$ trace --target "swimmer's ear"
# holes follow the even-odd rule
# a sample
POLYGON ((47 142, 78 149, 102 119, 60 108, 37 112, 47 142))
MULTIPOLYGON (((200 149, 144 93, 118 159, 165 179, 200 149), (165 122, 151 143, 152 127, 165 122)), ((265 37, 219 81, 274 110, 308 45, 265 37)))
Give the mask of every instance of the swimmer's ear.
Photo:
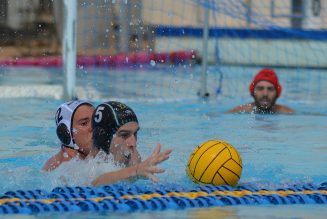
POLYGON ((69 130, 65 124, 63 123, 59 124, 59 125, 56 130, 57 135, 60 141, 65 145, 69 145, 71 141, 71 138, 69 130))
POLYGON ((107 143, 109 142, 108 135, 105 130, 104 128, 100 127, 95 127, 92 134, 93 142, 94 145, 97 149, 105 151, 107 153, 109 153, 109 146, 111 146, 107 143))

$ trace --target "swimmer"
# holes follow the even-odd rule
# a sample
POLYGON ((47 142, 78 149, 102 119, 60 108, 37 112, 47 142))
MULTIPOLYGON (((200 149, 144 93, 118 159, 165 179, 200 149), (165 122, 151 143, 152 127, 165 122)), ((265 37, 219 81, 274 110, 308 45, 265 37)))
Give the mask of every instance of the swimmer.
POLYGON ((294 110, 284 105, 276 104, 276 99, 280 96, 282 89, 281 85, 279 83, 278 78, 274 70, 270 69, 261 69, 254 78, 249 87, 250 94, 254 98, 254 102, 238 106, 228 111, 228 112, 233 113, 253 112, 256 113, 294 113, 294 110))
POLYGON ((75 100, 64 103, 60 105, 56 112, 55 119, 57 128, 56 130, 57 136, 61 142, 61 147, 60 151, 48 160, 43 167, 43 170, 47 171, 51 171, 55 169, 60 166, 63 162, 67 162, 76 157, 80 159, 85 159, 90 151, 90 147, 92 143, 92 129, 91 125, 92 115, 94 111, 94 107, 90 102, 82 100, 75 100))
POLYGON ((112 156, 115 162, 125 167, 117 171, 104 173, 92 182, 93 185, 99 185, 113 183, 122 180, 133 178, 138 176, 148 178, 155 182, 159 181, 155 174, 164 172, 164 169, 158 167, 157 165, 168 159, 172 150, 167 150, 160 152, 162 146, 158 144, 150 156, 143 161, 137 149, 137 135, 140 128, 138 120, 136 115, 132 109, 123 103, 113 101, 109 101, 101 104, 96 107, 92 118, 93 140, 93 146, 90 153, 90 156, 96 156, 101 151, 112 156))

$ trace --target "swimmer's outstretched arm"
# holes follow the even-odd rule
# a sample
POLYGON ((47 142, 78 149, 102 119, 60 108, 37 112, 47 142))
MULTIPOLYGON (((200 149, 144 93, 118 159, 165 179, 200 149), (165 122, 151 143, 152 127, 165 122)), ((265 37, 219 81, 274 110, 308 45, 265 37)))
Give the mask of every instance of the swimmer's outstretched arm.
POLYGON ((111 172, 108 172, 101 175, 91 183, 95 186, 113 183, 122 180, 127 179, 133 177, 140 176, 148 178, 155 182, 159 181, 155 175, 157 173, 162 173, 166 170, 160 168, 156 165, 168 159, 170 154, 173 151, 170 149, 163 151, 165 152, 160 152, 161 146, 160 144, 157 144, 156 148, 148 158, 140 163, 120 170, 111 172))

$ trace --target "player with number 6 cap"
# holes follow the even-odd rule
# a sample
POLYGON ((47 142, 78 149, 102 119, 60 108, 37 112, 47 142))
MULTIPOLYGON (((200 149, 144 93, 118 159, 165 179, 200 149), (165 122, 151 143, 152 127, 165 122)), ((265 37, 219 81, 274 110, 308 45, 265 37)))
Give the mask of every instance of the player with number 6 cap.
POLYGON ((123 168, 117 171, 109 172, 103 174, 93 181, 92 185, 99 185, 117 182, 118 181, 131 178, 138 176, 146 177, 154 181, 158 180, 155 174, 164 172, 164 169, 158 167, 157 165, 168 159, 172 150, 166 150, 162 152, 160 150, 162 145, 158 144, 151 155, 146 159, 143 162, 137 149, 137 134, 140 128, 137 117, 133 110, 124 103, 113 101, 108 101, 97 106, 92 117, 93 145, 89 156, 94 156, 101 150, 108 154, 111 154, 116 162, 117 162, 125 166, 123 168))
POLYGON ((56 130, 57 136, 61 143, 61 147, 60 151, 48 160, 44 165, 43 170, 47 171, 51 171, 55 169, 59 166, 64 162, 68 161, 75 157, 79 157, 79 158, 84 160, 89 153, 92 142, 92 130, 91 123, 92 115, 94 111, 94 107, 90 102, 83 100, 74 100, 72 101, 66 102, 60 105, 56 112, 55 118, 56 124, 56 130))

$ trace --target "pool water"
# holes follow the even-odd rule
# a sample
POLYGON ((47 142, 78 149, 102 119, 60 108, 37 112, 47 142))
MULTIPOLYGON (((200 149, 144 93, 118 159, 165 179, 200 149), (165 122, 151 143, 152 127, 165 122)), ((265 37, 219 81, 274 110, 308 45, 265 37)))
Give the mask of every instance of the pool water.
MULTIPOLYGON (((226 114, 227 110, 239 104, 251 101, 247 89, 248 83, 244 84, 244 80, 239 81, 225 73, 221 93, 206 100, 196 97, 195 93, 197 88, 191 81, 198 76, 186 76, 187 81, 182 81, 183 77, 173 72, 149 71, 149 76, 170 79, 174 77, 180 77, 179 82, 173 81, 171 87, 173 91, 167 88, 152 92, 151 99, 147 93, 143 93, 143 98, 127 98, 128 94, 117 94, 112 97, 107 95, 104 79, 111 75, 102 73, 100 69, 94 69, 86 74, 84 68, 78 83, 81 85, 98 83, 97 92, 102 95, 92 100, 95 105, 112 98, 121 99, 135 110, 138 116, 141 128, 139 135, 138 149, 143 157, 147 157, 159 141, 164 148, 172 148, 173 152, 170 159, 161 165, 167 170, 158 176, 161 185, 171 185, 175 184, 189 187, 196 186, 187 176, 185 170, 189 155, 198 144, 209 139, 224 139, 238 149, 243 161, 243 172, 239 185, 253 185, 268 189, 285 188, 293 184, 301 185, 309 183, 319 184, 327 181, 327 135, 327 98, 326 91, 320 88, 326 86, 327 76, 315 71, 311 76, 319 75, 319 79, 303 78, 307 83, 299 83, 300 78, 308 76, 298 75, 288 69, 280 78, 283 88, 282 96, 278 102, 297 110, 293 115, 226 114), (165 99, 156 96, 172 97, 173 92, 179 92, 178 97, 165 99), (288 81, 287 72, 295 79, 288 81), (316 86, 312 85, 316 79, 316 86)), ((54 116, 55 110, 62 100, 43 98, 0 98, 0 117, 2 121, 0 136, 0 173, 2 177, 0 184, 0 194, 11 190, 44 189, 48 191, 63 184, 58 178, 68 170, 75 171, 68 183, 69 186, 84 185, 89 182, 82 177, 87 177, 88 171, 80 167, 78 162, 53 174, 45 174, 40 169, 47 159, 59 150, 59 142, 56 138, 54 116)), ((255 217, 290 218, 324 218, 327 212, 327 205, 292 205, 288 206, 236 206, 205 209, 196 209, 138 212, 129 214, 117 213, 87 213, 49 214, 47 218, 77 217, 82 218, 150 218, 156 217, 177 218, 210 218, 218 216, 224 218, 251 218, 255 217)), ((232 68, 224 68, 222 72, 236 72, 240 77, 252 79, 253 74, 247 75, 248 71, 232 68)), ((55 73, 56 69, 43 69, 48 81, 43 80, 42 83, 55 83, 59 80, 54 74, 54 79, 48 76, 55 73)), ((138 185, 152 185, 151 181, 139 180, 138 185)), ((213 67, 209 72, 215 79, 219 78, 213 67)), ((122 77, 128 77, 132 70, 124 69, 122 77)), ((15 70, 4 71, 5 78, 16 77, 7 73, 15 70)), ((32 69, 16 69, 24 74, 32 69)), ((145 70, 140 73, 146 75, 149 70, 145 70)), ((101 166, 109 170, 111 166, 101 166)), ((17 215, 5 217, 19 218, 17 215)), ((112 82, 115 86, 119 87, 118 83, 112 82)))

